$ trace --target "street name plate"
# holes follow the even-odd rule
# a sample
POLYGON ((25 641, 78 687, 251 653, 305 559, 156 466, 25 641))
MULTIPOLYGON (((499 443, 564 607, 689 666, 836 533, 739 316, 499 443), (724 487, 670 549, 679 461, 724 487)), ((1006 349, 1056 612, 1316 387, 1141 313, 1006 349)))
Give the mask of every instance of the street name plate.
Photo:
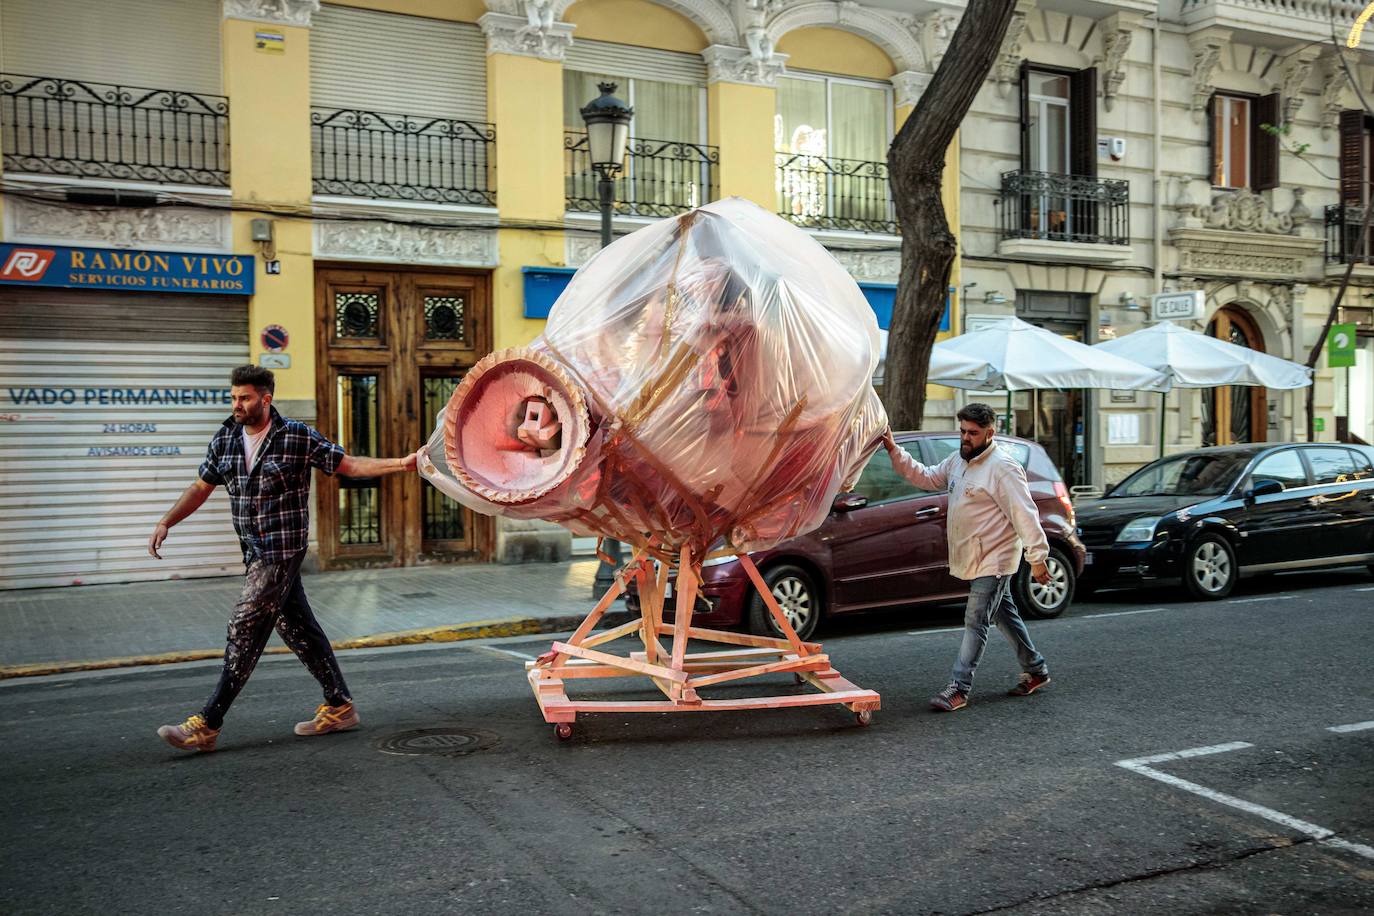
POLYGON ((1205 313, 1205 294, 1201 289, 1188 291, 1152 294, 1151 299, 1152 320, 1194 320, 1202 318, 1205 313))

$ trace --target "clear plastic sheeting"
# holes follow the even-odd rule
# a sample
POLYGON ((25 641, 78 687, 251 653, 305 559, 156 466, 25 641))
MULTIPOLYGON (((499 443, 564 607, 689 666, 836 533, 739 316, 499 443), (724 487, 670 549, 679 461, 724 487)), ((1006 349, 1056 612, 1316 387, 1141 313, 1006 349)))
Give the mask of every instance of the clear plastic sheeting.
POLYGON ((478 513, 555 521, 582 535, 607 536, 665 555, 689 544, 696 556, 709 549, 757 550, 811 530, 825 519, 839 490, 852 488, 888 423, 870 381, 880 355, 877 320, 855 282, 834 258, 805 233, 752 203, 734 197, 649 226, 608 246, 577 272, 550 314, 544 335, 529 346, 490 353, 465 376, 440 417, 419 470, 433 485, 478 513))

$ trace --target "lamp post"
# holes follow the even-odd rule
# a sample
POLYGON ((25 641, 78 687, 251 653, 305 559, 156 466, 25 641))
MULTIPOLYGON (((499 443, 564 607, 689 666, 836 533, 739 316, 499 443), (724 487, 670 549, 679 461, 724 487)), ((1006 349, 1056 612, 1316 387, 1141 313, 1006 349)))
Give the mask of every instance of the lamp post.
MULTIPOLYGON (((601 94, 579 111, 586 125, 591 165, 597 174, 601 224, 601 247, 606 247, 612 243, 612 212, 616 177, 623 167, 633 109, 613 95, 617 87, 615 82, 598 83, 601 94)), ((593 595, 597 599, 609 592, 622 559, 621 546, 617 540, 607 540, 602 543, 605 552, 614 562, 600 561, 594 582, 593 595)))

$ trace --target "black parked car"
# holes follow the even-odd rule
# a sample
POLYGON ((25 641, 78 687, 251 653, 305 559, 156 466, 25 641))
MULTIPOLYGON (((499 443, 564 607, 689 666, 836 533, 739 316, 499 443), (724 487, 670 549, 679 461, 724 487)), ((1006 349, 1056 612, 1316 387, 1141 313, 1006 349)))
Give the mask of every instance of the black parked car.
POLYGON ((1141 468, 1109 491, 1102 500, 1076 506, 1080 537, 1089 551, 1079 592, 1107 586, 1143 584, 1180 579, 1191 595, 1216 600, 1229 594, 1240 575, 1366 563, 1374 573, 1374 446, 1311 444, 1253 444, 1207 448, 1166 457, 1141 468))

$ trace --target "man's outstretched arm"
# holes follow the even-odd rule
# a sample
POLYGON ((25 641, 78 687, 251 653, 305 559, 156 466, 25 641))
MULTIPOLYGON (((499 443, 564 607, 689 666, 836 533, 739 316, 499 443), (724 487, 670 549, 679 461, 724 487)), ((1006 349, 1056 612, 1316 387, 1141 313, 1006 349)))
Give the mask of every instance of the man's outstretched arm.
POLYGON ((148 546, 150 555, 158 559, 162 559, 158 551, 168 534, 170 529, 197 510, 209 497, 215 487, 202 479, 196 479, 183 493, 174 505, 158 523, 149 539, 148 546))
POLYGON ((375 458, 360 456, 345 456, 340 462, 335 472, 343 476, 365 478, 416 470, 418 451, 401 458, 375 458))

